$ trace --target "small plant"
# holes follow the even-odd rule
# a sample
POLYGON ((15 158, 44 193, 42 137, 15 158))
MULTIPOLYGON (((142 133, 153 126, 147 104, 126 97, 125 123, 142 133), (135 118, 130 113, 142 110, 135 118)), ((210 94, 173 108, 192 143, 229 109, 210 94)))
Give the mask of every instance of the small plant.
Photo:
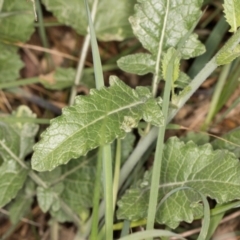
MULTIPOLYGON (((225 141, 217 140, 199 146, 192 141, 183 142, 177 137, 170 138, 164 143, 165 132, 168 124, 195 91, 218 66, 228 64, 240 55, 240 29, 240 3, 230 0, 225 0, 224 6, 226 19, 230 25, 233 35, 219 51, 193 79, 180 70, 180 63, 182 59, 194 58, 204 53, 205 48, 193 31, 202 15, 201 8, 203 1, 138 0, 133 10, 134 2, 124 1, 91 1, 92 19, 89 10, 87 1, 67 6, 63 12, 64 1, 42 0, 47 8, 62 22, 75 28, 78 33, 87 35, 85 41, 87 48, 91 40, 93 54, 96 89, 91 89, 89 95, 76 97, 75 86, 71 89, 70 106, 63 108, 62 115, 50 121, 50 126, 41 134, 41 138, 35 145, 35 138, 39 127, 34 113, 26 106, 19 107, 12 115, 15 122, 1 121, 0 130, 0 192, 5 193, 0 196, 0 207, 8 205, 11 221, 15 224, 29 211, 35 195, 42 212, 49 212, 52 218, 58 222, 73 221, 79 230, 79 238, 102 239, 113 240, 113 228, 119 229, 116 223, 113 227, 113 215, 121 224, 121 239, 147 239, 145 238, 180 236, 167 230, 154 230, 154 223, 162 224, 173 230, 183 221, 190 223, 195 219, 203 219, 203 227, 198 239, 209 239, 214 229, 211 224, 211 218, 214 214, 214 208, 210 213, 207 197, 215 200, 223 208, 222 212, 239 205, 240 195, 240 170, 238 141, 239 137, 239 129, 226 135, 225 141), (133 90, 116 76, 110 76, 109 87, 104 86, 101 63, 97 47, 96 38, 103 40, 121 40, 131 36, 133 32, 147 52, 123 56, 116 63, 124 71, 140 75, 152 73, 152 87, 138 86, 133 90), (157 138, 153 166, 142 174, 135 183, 131 178, 131 172, 140 166, 145 152, 153 153, 151 147, 157 138), (130 222, 136 226, 146 225, 146 232, 128 235, 130 224, 124 232, 124 227, 130 222), (120 4, 127 12, 103 17, 103 8, 108 14, 115 4, 120 4), (143 124, 140 139, 134 148, 135 136, 131 130, 143 124), (157 89, 160 81, 164 81, 163 97, 159 97, 157 89), (102 230, 98 230, 98 223, 105 215, 105 223, 100 226, 102 230), (126 20, 129 15, 132 32, 126 20), (27 161, 33 147, 31 162, 27 161), (19 123, 18 118, 26 119, 19 123), (68 17, 72 14, 78 17, 68 17), (89 34, 87 29, 89 23, 89 34)), ((8 44, 18 41, 27 41, 33 30, 33 25, 27 26, 28 17, 21 26, 28 34, 23 36, 13 32, 9 35, 9 25, 18 21, 10 18, 0 18, 0 33, 5 37, 1 39, 0 46, 5 51, 0 66, 9 62, 11 58, 7 51, 16 53, 17 47, 8 44)), ((42 79, 42 84, 52 89, 62 89, 78 83, 83 71, 80 59, 77 71, 70 69, 58 69, 55 73, 57 81, 53 86, 42 79), (76 77, 74 81, 66 81, 70 75, 76 77)), ((3 11, 24 11, 32 8, 25 2, 16 1, 15 5, 10 5, 8 1, 3 2, 3 11)), ((10 79, 16 78, 21 64, 16 56, 14 60, 15 71, 11 73, 10 79)), ((0 75, 0 85, 6 86, 0 75)))

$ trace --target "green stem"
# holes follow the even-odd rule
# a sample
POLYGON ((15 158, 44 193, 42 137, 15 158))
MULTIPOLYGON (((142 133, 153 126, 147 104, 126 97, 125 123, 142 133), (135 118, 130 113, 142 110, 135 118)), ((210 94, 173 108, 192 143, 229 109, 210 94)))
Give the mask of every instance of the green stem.
POLYGON ((97 165, 97 169, 95 181, 94 188, 93 204, 92 223, 92 227, 91 231, 90 240, 94 240, 97 239, 98 233, 98 218, 99 204, 100 198, 101 182, 102 164, 102 148, 100 148, 98 154, 97 165))
MULTIPOLYGON (((160 175, 162 162, 162 156, 163 152, 164 142, 165 131, 167 123, 165 122, 165 124, 161 127, 159 129, 158 135, 157 146, 154 159, 152 176, 151 181, 150 196, 148 208, 147 223, 147 230, 149 230, 153 229, 154 225, 156 210, 158 198, 158 191, 160 179, 160 175)), ((168 116, 168 112, 170 100, 170 94, 171 90, 173 69, 174 59, 172 59, 167 69, 166 84, 164 90, 163 103, 163 107, 162 109, 164 118, 166 122, 166 120, 168 116)))
POLYGON ((115 208, 116 201, 118 192, 119 179, 120 173, 121 157, 121 139, 117 139, 116 155, 115 160, 115 168, 114 172, 113 189, 113 208, 115 208))

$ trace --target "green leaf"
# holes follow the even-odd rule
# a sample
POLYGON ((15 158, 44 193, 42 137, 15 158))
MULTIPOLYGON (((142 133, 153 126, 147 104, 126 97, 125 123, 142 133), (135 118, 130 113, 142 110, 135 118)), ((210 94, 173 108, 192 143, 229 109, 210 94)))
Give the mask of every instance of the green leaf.
POLYGON ((20 220, 22 218, 28 213, 30 212, 32 201, 33 203, 33 199, 32 197, 30 198, 27 197, 22 194, 18 194, 16 198, 11 206, 9 211, 11 223, 13 224, 17 224, 20 220))
POLYGON ((3 163, 0 168, 0 193, 1 191, 0 198, 0 207, 3 207, 15 197, 20 189, 22 188, 27 177, 28 171, 20 166, 15 160, 10 160, 8 161, 3 163))
POLYGON ((46 213, 54 203, 55 200, 56 202, 56 197, 54 196, 60 195, 63 190, 64 186, 63 183, 58 183, 60 184, 55 185, 52 187, 45 189, 47 188, 39 187, 37 189, 37 199, 40 207, 43 212, 46 213))
POLYGON ((25 182, 25 186, 23 190, 19 191, 18 194, 14 200, 10 205, 8 209, 9 209, 9 212, 11 223, 14 224, 18 223, 20 220, 22 218, 27 214, 30 212, 32 203, 33 202, 33 198, 35 194, 35 185, 32 179, 28 178, 25 182))
MULTIPOLYGON (((24 159, 26 155, 27 155, 32 152, 32 148, 35 142, 35 136, 38 130, 38 125, 33 123, 22 123, 18 122, 14 123, 0 122, 0 140, 4 140, 9 149, 17 156, 22 159, 24 159)), ((12 115, 17 118, 18 117, 25 117, 36 118, 36 115, 32 113, 32 111, 26 106, 20 106, 12 115)), ((3 160, 7 161, 12 159, 12 155, 11 157, 0 145, 0 156, 1 156, 3 160)))
MULTIPOLYGON (((185 144, 178 139, 174 137, 168 140, 164 147, 162 171, 159 187, 159 202, 170 191, 179 187, 190 187, 200 192, 204 195, 216 200, 218 203, 222 203, 234 200, 240 198, 240 190, 239 186, 240 178, 240 165, 238 159, 231 153, 225 150, 221 150, 213 151, 210 144, 206 144, 198 147, 192 141, 185 144)), ((201 202, 201 197, 193 191, 189 190, 182 190, 170 196, 158 209, 156 215, 156 220, 158 223, 165 224, 172 228, 176 228, 181 221, 191 222, 195 219, 201 217, 203 209, 201 202)), ((149 188, 151 176, 151 172, 146 172, 144 179, 127 191, 118 204, 119 208, 117 215, 119 219, 128 219, 133 221, 146 218, 149 194, 149 188)))
POLYGON ((174 82, 176 83, 174 83, 176 88, 177 88, 183 89, 188 86, 191 81, 190 77, 185 73, 184 72, 180 72, 178 79, 174 82))
POLYGON ((17 47, 7 45, 0 43, 0 53, 1 51, 0 58, 0 83, 15 81, 19 76, 19 72, 22 67, 23 67, 23 64, 18 53, 17 52, 17 47))
POLYGON ((216 61, 218 65, 223 65, 231 63, 233 60, 240 56, 240 45, 238 45, 233 49, 224 49, 224 46, 216 57, 216 61))
POLYGON ((208 143, 209 143, 209 135, 207 134, 205 134, 201 132, 196 132, 188 131, 186 135, 187 136, 182 137, 181 140, 182 141, 186 143, 190 141, 192 141, 196 144, 198 145, 202 145, 208 143))
POLYGON ((148 73, 154 73, 154 70, 156 62, 153 58, 152 55, 145 53, 136 53, 138 54, 133 54, 122 57, 117 61, 118 67, 127 72, 140 75, 144 75, 148 73))
POLYGON ((4 18, 0 18, 0 38, 8 41, 15 42, 20 41, 24 42, 28 40, 34 31, 34 15, 32 9, 32 4, 31 2, 15 0, 10 0, 12 1, 4 1, 3 4, 2 12, 5 13, 16 11, 19 11, 19 13, 4 18))
POLYGON ((84 209, 89 208, 93 206, 93 192, 95 180, 96 170, 96 157, 95 153, 86 157, 82 157, 78 159, 70 161, 67 165, 62 166, 62 176, 67 175, 62 182, 65 186, 63 191, 61 195, 61 199, 75 212, 79 215, 84 209))
MULTIPOLYGON (((163 28, 165 36, 163 43, 163 51, 165 51, 171 47, 176 47, 180 41, 188 32, 191 28, 193 24, 197 21, 201 14, 200 8, 202 4, 202 0, 193 0, 190 5, 188 0, 179 1, 175 0, 169 2, 169 9, 168 16, 166 20, 166 28, 163 27, 164 23, 165 14, 165 10, 167 6, 167 0, 138 0, 139 3, 135 6, 135 15, 130 18, 130 22, 132 26, 134 33, 145 48, 156 57, 157 53, 156 49, 159 49, 159 44, 163 28)), ((183 58, 186 59, 197 56, 201 54, 205 51, 204 47, 197 39, 197 34, 192 34, 180 51, 183 58)))
POLYGON ((238 0, 225 0, 223 5, 224 9, 225 17, 227 21, 231 27, 230 32, 236 32, 237 29, 240 25, 240 1, 238 0))
POLYGON ((233 130, 222 136, 223 139, 216 139, 211 143, 214 149, 225 149, 235 154, 237 158, 240 158, 240 146, 239 142, 240 136, 240 128, 237 128, 233 130))
MULTIPOLYGON (((130 25, 128 21, 128 17, 132 14, 135 1, 123 0, 120 1, 116 0, 107 1, 109 0, 101 0, 98 4, 94 27, 96 32, 97 38, 104 41, 118 40, 122 40, 126 38, 132 37, 132 33, 130 25)), ((57 18, 61 22, 65 24, 74 28, 79 34, 83 35, 87 35, 87 28, 88 24, 84 1, 70 0, 67 2, 64 0, 42 0, 48 10, 52 12, 57 18)), ((93 0, 89 0, 90 7, 92 6, 93 0)))
POLYGON ((173 84, 179 77, 180 69, 180 59, 177 55, 176 57, 173 56, 177 54, 177 52, 173 47, 169 48, 165 54, 164 53, 162 64, 162 73, 164 81, 166 79, 167 69, 169 64, 173 61, 172 59, 174 59, 172 76, 172 80, 173 84))
POLYGON ((129 133, 134 126, 135 128, 141 118, 157 126, 163 125, 163 117, 159 103, 153 98, 148 88, 139 87, 134 90, 126 85, 116 77, 110 77, 110 88, 103 87, 99 90, 91 90, 89 96, 80 96, 76 98, 76 102, 73 106, 65 108, 62 115, 52 121, 50 126, 42 135, 42 139, 34 147, 34 153, 32 159, 32 167, 39 171, 53 170, 58 165, 66 163, 71 159, 84 155, 90 150, 103 145, 110 143, 116 138, 123 138, 128 131, 129 133))

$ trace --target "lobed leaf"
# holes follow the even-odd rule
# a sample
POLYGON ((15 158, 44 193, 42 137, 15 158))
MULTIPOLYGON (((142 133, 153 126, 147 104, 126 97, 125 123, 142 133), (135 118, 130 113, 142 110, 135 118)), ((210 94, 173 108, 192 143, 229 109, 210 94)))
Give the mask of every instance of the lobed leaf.
MULTIPOLYGON (((135 1, 123 0, 120 1, 116 0, 107 1, 109 0, 101 0, 98 4, 94 27, 98 39, 105 41, 118 40, 119 41, 132 36, 132 32, 128 21, 128 17, 132 14, 135 1)), ((87 35, 87 28, 88 24, 84 1, 72 0, 67 1, 63 0, 42 0, 48 10, 52 12, 57 18, 61 22, 65 24, 74 28, 79 34, 83 35, 87 35)), ((89 5, 92 6, 93 0, 89 0, 89 5)))
MULTIPOLYGON (((234 200, 240 198, 240 190, 239 186, 240 180, 240 165, 238 159, 231 153, 225 150, 221 150, 213 151, 210 144, 206 144, 199 147, 192 142, 184 143, 174 137, 168 140, 164 147, 162 171, 159 186, 159 201, 172 190, 181 187, 190 187, 200 192, 204 195, 216 200, 218 203, 222 203, 234 200)), ((172 228, 178 227, 179 222, 183 221, 192 222, 195 218, 200 218, 203 212, 200 195, 193 191, 189 190, 182 190, 172 195, 157 209, 156 220, 158 223, 165 224, 172 228)), ((118 203, 119 208, 117 215, 119 219, 128 219, 133 221, 146 218, 150 187, 151 173, 147 172, 144 177, 144 179, 130 189, 126 193, 118 203)))
POLYGON ((138 87, 135 91, 115 77, 110 77, 110 88, 103 87, 101 90, 91 90, 89 96, 78 96, 74 105, 70 107, 65 108, 62 115, 52 121, 50 127, 42 134, 42 138, 34 147, 34 153, 32 159, 32 168, 41 171, 52 170, 58 165, 67 163, 71 159, 84 155, 90 150, 103 145, 110 143, 116 138, 123 138, 128 131, 129 133, 134 126, 135 128, 141 118, 157 126, 163 125, 163 117, 158 100, 153 99, 151 94, 148 88, 138 87))
POLYGON ((238 0, 225 0, 223 5, 224 9, 225 17, 227 21, 231 27, 230 32, 236 32, 237 29, 240 25, 240 1, 238 0))

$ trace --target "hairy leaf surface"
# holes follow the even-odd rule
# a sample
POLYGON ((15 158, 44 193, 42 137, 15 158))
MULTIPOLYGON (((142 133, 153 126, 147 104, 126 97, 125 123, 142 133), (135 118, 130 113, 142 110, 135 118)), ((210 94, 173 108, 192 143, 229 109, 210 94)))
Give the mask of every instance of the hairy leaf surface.
POLYGON ((110 143, 116 138, 123 138, 128 131, 129 133, 134 126, 135 128, 141 118, 159 127, 163 122, 163 118, 159 103, 153 98, 148 88, 139 87, 134 90, 115 77, 110 77, 110 88, 105 87, 99 90, 91 90, 90 95, 77 97, 75 105, 64 109, 62 115, 51 122, 51 126, 42 134, 42 139, 34 147, 34 152, 32 160, 32 167, 39 171, 53 170, 58 165, 66 163, 71 159, 84 155, 90 150, 103 145, 110 143))
POLYGON ((237 29, 240 25, 240 1, 238 0, 225 0, 223 5, 226 19, 229 24, 231 27, 230 32, 236 32, 237 29))
MULTIPOLYGON (((96 32, 97 38, 104 41, 117 40, 122 40, 132 36, 132 33, 130 25, 128 21, 128 17, 132 14, 135 1, 123 0, 120 1, 116 0, 107 1, 109 0, 101 0, 98 4, 94 27, 96 32)), ((86 9, 84 3, 84 1, 72 0, 67 1, 63 0, 43 0, 43 2, 49 11, 52 11, 59 21, 65 24, 74 28, 78 33, 82 35, 86 35, 88 23, 86 13, 86 9)), ((89 5, 92 6, 93 0, 89 0, 89 5)))
POLYGON ((28 173, 28 171, 20 166, 15 160, 10 160, 3 163, 0 168, 0 207, 2 207, 12 200, 17 194, 19 190, 23 187, 25 181, 28 173))
MULTIPOLYGON (((168 140, 164 147, 163 162, 159 187, 159 202, 167 193, 176 188, 185 186, 190 187, 213 199, 220 203, 227 202, 236 199, 240 199, 240 190, 239 186, 240 180, 240 165, 238 159, 230 152, 223 150, 213 151, 210 144, 206 144, 199 147, 192 142, 184 143, 174 137, 168 140)), ((202 215, 203 211, 201 203, 201 197, 195 192, 188 190, 181 190, 170 196, 158 209, 156 215, 157 222, 168 225, 173 228, 177 227, 180 221, 184 221, 191 222, 193 219, 198 218, 202 215)), ((143 180, 129 190, 127 192, 118 203, 119 209, 117 214, 119 219, 137 220, 142 218, 146 218, 150 187, 151 173, 147 172, 143 180)))

